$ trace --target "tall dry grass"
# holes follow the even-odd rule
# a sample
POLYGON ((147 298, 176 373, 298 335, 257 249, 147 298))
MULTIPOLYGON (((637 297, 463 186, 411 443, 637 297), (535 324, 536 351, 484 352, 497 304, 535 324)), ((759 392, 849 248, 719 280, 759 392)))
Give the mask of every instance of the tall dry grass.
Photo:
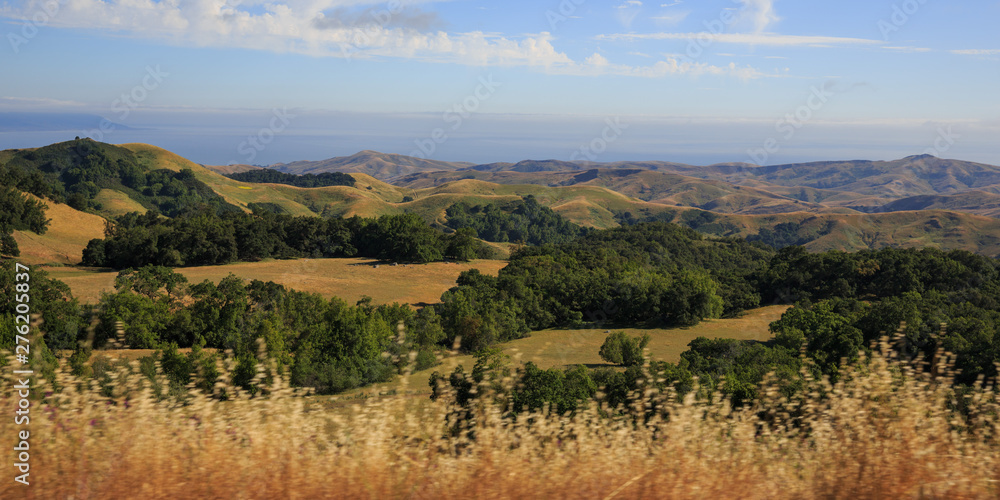
MULTIPOLYGON (((332 411, 294 394, 281 377, 275 377, 267 398, 233 393, 233 400, 223 401, 192 390, 184 402, 157 398, 135 363, 120 368, 112 397, 104 396, 95 383, 75 379, 63 368, 53 381, 40 381, 35 390, 51 393, 31 408, 31 486, 15 484, 11 467, 0 484, 0 498, 144 499, 417 498, 996 498, 1000 489, 1000 423, 995 388, 981 384, 965 395, 966 415, 953 411, 957 397, 947 377, 899 360, 886 350, 845 368, 838 384, 810 379, 801 399, 786 399, 770 385, 753 405, 736 409, 722 401, 708 402, 647 390, 616 418, 601 417, 596 407, 569 417, 540 412, 507 419, 493 403, 472 406, 473 420, 463 432, 452 433, 457 407, 398 397, 332 411), (631 415, 653 415, 648 421, 631 415)), ((0 441, 10 451, 17 429, 10 417, 0 419, 0 441)), ((9 409, 16 403, 7 389, 2 404, 9 409)))

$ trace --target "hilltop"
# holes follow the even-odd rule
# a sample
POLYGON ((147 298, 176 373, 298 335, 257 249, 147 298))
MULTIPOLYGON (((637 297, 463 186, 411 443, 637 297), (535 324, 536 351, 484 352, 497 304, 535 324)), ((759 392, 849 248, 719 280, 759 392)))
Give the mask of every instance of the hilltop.
POLYGON ((430 160, 395 154, 382 153, 369 150, 365 150, 350 156, 332 158, 320 161, 299 161, 286 164, 276 164, 269 167, 283 172, 295 174, 318 173, 327 172, 360 173, 369 175, 376 178, 386 180, 400 176, 418 172, 446 170, 453 170, 471 166, 474 164, 462 162, 447 162, 430 160))

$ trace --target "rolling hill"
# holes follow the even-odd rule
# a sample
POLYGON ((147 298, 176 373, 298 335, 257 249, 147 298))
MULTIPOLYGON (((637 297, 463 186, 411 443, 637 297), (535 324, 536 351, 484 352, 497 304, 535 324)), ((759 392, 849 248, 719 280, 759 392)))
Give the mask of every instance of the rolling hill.
MULTIPOLYGON (((366 151, 340 160, 340 166, 382 174, 410 171, 389 183, 363 172, 351 173, 356 185, 313 188, 239 182, 161 148, 145 144, 125 144, 116 148, 129 152, 144 169, 178 172, 189 168, 194 177, 231 205, 246 211, 251 203, 270 203, 291 215, 338 217, 361 216, 366 217, 413 212, 433 223, 445 223, 445 209, 460 201, 476 204, 513 200, 530 195, 576 224, 599 228, 615 227, 623 220, 664 220, 680 223, 714 236, 749 236, 782 223, 794 223, 801 240, 812 250, 923 246, 967 249, 992 256, 1000 253, 1000 205, 1000 188, 990 183, 1000 178, 1000 167, 928 157, 912 157, 891 162, 827 162, 765 167, 725 164, 699 168, 670 162, 625 162, 584 169, 568 162, 538 161, 482 166, 427 161, 366 151)), ((101 189, 94 198, 100 208, 87 213, 48 201, 53 226, 45 236, 19 232, 16 237, 27 257, 38 262, 74 263, 88 240, 102 235, 104 218, 145 208, 129 191, 110 187, 101 189)), ((20 156, 18 151, 2 151, 0 165, 20 156)))
POLYGON ((478 171, 470 170, 410 174, 395 181, 397 185, 415 188, 428 188, 457 180, 470 179, 500 184, 535 184, 553 187, 585 186, 602 187, 646 202, 665 205, 691 207, 721 213, 754 214, 803 212, 826 213, 856 213, 852 209, 836 206, 832 207, 751 187, 735 185, 724 182, 650 170, 596 168, 583 171, 535 171, 529 172, 507 171, 478 171))
POLYGON ((395 154, 380 153, 375 151, 366 150, 347 157, 339 157, 318 161, 300 161, 284 164, 276 164, 269 167, 283 172, 295 174, 334 172, 366 174, 379 179, 386 180, 416 172, 448 170, 454 170, 471 166, 474 164, 461 162, 447 162, 430 160, 395 154))

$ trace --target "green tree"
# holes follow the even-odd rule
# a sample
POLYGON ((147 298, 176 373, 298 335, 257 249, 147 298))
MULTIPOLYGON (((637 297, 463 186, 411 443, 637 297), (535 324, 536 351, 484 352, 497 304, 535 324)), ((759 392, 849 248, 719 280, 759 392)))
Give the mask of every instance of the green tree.
POLYGON ((610 334, 605 340, 600 349, 599 354, 603 360, 610 363, 627 367, 637 365, 641 365, 644 361, 643 351, 651 340, 650 334, 644 334, 640 337, 630 337, 623 331, 618 331, 610 334))

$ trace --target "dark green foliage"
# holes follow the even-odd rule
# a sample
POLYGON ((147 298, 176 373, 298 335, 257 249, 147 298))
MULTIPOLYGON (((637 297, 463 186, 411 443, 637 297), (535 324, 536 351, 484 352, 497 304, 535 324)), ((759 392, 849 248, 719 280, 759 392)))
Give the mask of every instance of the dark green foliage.
POLYGON ((339 172, 326 172, 318 174, 309 174, 299 175, 280 172, 272 169, 257 169, 244 172, 229 174, 225 176, 241 182, 254 183, 267 183, 282 184, 306 188, 333 186, 354 186, 356 182, 354 178, 348 174, 339 172))
POLYGON ((263 341, 265 355, 277 363, 277 368, 290 367, 293 384, 314 387, 319 393, 332 393, 388 379, 410 363, 409 351, 418 351, 414 363, 423 369, 437 364, 433 351, 426 343, 441 338, 440 326, 433 312, 415 313, 409 307, 397 304, 373 306, 368 300, 351 307, 339 299, 326 300, 318 295, 292 291, 271 282, 245 281, 231 274, 216 284, 208 281, 188 286, 182 276, 166 268, 150 266, 121 272, 116 280, 117 292, 101 296, 95 342, 99 348, 115 337, 117 324, 122 324, 128 348, 162 349, 159 359, 172 380, 180 387, 191 381, 191 372, 201 372, 200 381, 211 392, 215 357, 196 348, 189 356, 176 353, 179 347, 208 348, 231 351, 237 362, 232 381, 252 393, 257 390, 253 383, 261 353, 258 343, 263 341), (420 333, 412 339, 397 336, 397 327, 401 322, 404 329, 420 333))
POLYGON ((103 188, 121 191, 148 209, 155 210, 168 216, 200 212, 218 213, 239 210, 197 179, 191 170, 174 171, 163 169, 154 170, 136 155, 127 149, 86 139, 78 139, 28 151, 17 151, 0 169, 0 181, 5 185, 59 202, 63 202, 79 210, 99 209, 93 200, 103 188))
POLYGON ((580 365, 564 370, 553 368, 542 370, 532 362, 528 362, 517 374, 518 383, 511 396, 511 408, 513 412, 528 411, 536 411, 547 406, 559 414, 573 412, 582 407, 596 394, 598 387, 584 366, 580 365))
POLYGON ((37 234, 45 234, 50 220, 45 218, 46 205, 23 194, 16 189, 0 185, 0 256, 20 256, 20 251, 11 233, 16 230, 31 231, 37 234))
POLYGON ((490 395, 494 401, 508 404, 511 415, 524 411, 535 411, 547 407, 560 414, 571 413, 583 407, 597 393, 598 387, 585 367, 580 365, 563 370, 556 368, 541 370, 532 361, 512 373, 508 358, 498 347, 476 351, 476 362, 471 375, 459 364, 447 378, 437 372, 432 373, 429 383, 432 389, 431 398, 436 400, 447 394, 460 406, 466 407, 483 395, 490 395), (512 378, 513 384, 503 382, 506 378, 512 378))
POLYGON ((270 202, 252 202, 248 204, 248 206, 252 213, 257 214, 267 213, 276 214, 281 214, 286 213, 286 210, 278 204, 270 202))
MULTIPOLYGON (((78 336, 83 327, 82 311, 76 299, 72 297, 69 287, 60 281, 48 278, 48 272, 33 266, 29 272, 29 298, 30 312, 40 314, 42 321, 41 329, 45 332, 45 342, 51 350, 76 349, 78 336)), ((15 280, 15 261, 8 259, 0 259, 0 348, 13 352, 15 340, 15 326, 26 324, 15 319, 15 307, 22 292, 18 292, 16 285, 24 282, 15 280)))
POLYGON ((728 339, 709 339, 701 337, 689 343, 689 350, 681 354, 682 360, 677 366, 681 373, 685 371, 697 376, 705 391, 719 390, 738 404, 750 401, 757 397, 757 388, 766 373, 775 372, 777 382, 789 393, 793 392, 795 384, 799 381, 798 371, 801 364, 797 351, 780 346, 769 346, 759 342, 728 339))
POLYGON ((432 228, 415 214, 388 215, 373 219, 329 219, 280 215, 258 206, 253 214, 234 212, 219 215, 204 213, 181 216, 170 219, 161 217, 154 212, 124 214, 107 225, 105 238, 92 240, 84 251, 83 264, 121 269, 151 264, 175 267, 224 264, 236 261, 256 261, 267 258, 326 257, 347 257, 358 256, 403 262, 427 262, 441 260, 446 254, 456 258, 479 258, 492 256, 493 250, 464 231, 449 236, 432 228))
POLYGON ((643 351, 651 339, 650 335, 645 333, 642 337, 630 338, 624 331, 620 331, 610 334, 600 348, 599 354, 604 361, 614 364, 628 367, 644 363, 643 351))
POLYGON ((628 211, 619 211, 614 213, 616 222, 624 226, 636 225, 641 223, 660 222, 674 222, 677 216, 677 212, 673 210, 664 210, 652 213, 647 209, 640 209, 638 214, 628 211))
POLYGON ((702 319, 737 313, 745 307, 759 304, 759 293, 749 281, 754 272, 763 272, 773 252, 737 239, 708 241, 692 230, 669 224, 655 223, 592 232, 568 243, 524 248, 512 256, 509 263, 496 278, 485 277, 474 270, 460 276, 457 287, 444 294, 438 312, 449 341, 461 335, 463 350, 474 351, 490 344, 519 337, 528 331, 560 326, 578 326, 588 322, 641 326, 681 326, 695 324, 702 319))
POLYGON ((537 245, 568 242, 577 237, 587 233, 586 229, 570 222, 547 207, 541 206, 533 196, 529 195, 522 200, 484 205, 471 205, 465 202, 456 203, 446 210, 447 226, 459 230, 467 228, 472 230, 471 235, 491 242, 520 242, 526 244, 537 245))
POLYGON ((816 238, 810 238, 799 234, 801 230, 802 225, 798 223, 788 222, 777 224, 773 229, 765 228, 761 228, 758 233, 747 237, 747 241, 754 242, 759 242, 770 246, 779 249, 790 246, 799 245, 804 245, 816 238))
POLYGON ((501 342, 524 337, 529 330, 519 298, 511 296, 499 283, 499 279, 481 273, 475 269, 463 273, 459 278, 458 286, 442 294, 442 303, 434 307, 441 318, 440 322, 447 336, 447 343, 453 343, 460 338, 461 349, 467 352, 474 352, 501 342))
POLYGON ((712 212, 695 209, 681 211, 669 210, 664 210, 653 212, 648 209, 640 209, 637 214, 627 211, 615 212, 616 221, 625 226, 647 223, 662 222, 672 222, 696 230, 701 233, 717 236, 728 236, 738 232, 738 227, 731 222, 720 220, 720 216, 712 212))

